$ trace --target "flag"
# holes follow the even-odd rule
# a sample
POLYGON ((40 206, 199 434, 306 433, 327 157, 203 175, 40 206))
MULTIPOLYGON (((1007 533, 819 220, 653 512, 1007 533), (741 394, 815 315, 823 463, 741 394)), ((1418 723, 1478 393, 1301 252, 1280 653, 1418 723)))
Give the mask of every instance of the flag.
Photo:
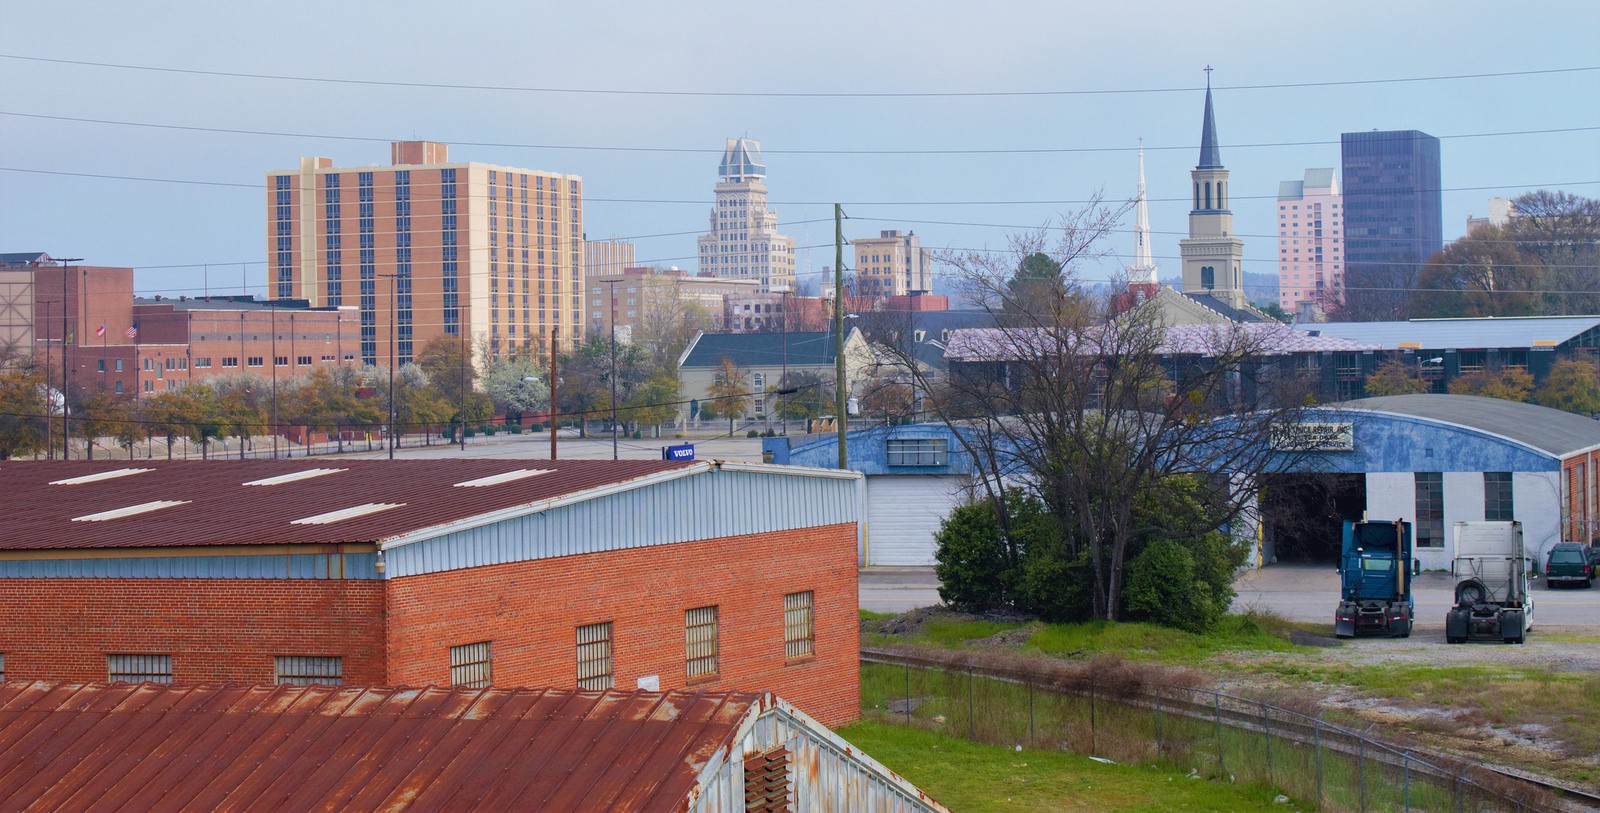
POLYGON ((138 332, 137 323, 135 322, 130 325, 130 326, 124 333, 126 339, 136 339, 138 332))
POLYGON ((65 344, 69 345, 73 345, 75 342, 75 328, 69 329, 66 337, 65 344))
POLYGON ((106 327, 103 322, 97 329, 96 333, 97 337, 104 337, 107 331, 106 327))

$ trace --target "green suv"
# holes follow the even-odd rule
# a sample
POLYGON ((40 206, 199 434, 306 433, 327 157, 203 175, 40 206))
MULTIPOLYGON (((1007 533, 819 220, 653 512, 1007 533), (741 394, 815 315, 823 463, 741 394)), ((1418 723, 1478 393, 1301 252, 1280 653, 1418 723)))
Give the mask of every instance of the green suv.
POLYGON ((1577 583, 1584 588, 1589 588, 1595 576, 1596 565, 1591 557, 1589 546, 1573 542, 1561 542, 1552 547, 1548 555, 1545 570, 1546 581, 1552 586, 1558 583, 1577 583))

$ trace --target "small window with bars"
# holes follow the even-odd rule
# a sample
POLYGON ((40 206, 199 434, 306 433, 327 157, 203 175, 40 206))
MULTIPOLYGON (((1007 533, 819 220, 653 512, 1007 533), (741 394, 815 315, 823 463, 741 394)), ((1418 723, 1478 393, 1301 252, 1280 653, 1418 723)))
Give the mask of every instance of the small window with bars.
POLYGON ((275 683, 283 685, 305 686, 316 685, 342 686, 342 657, 332 656, 277 656, 275 660, 275 683))
POLYGON ((784 595, 784 608, 785 658, 792 659, 813 655, 815 650, 814 629, 813 590, 784 595))
POLYGON ((612 688, 614 684, 612 638, 612 622, 605 622, 576 627, 577 683, 580 689, 601 690, 612 688))
POLYGON ((1508 521, 1514 519, 1514 510, 1512 476, 1510 472, 1483 472, 1485 492, 1485 520, 1496 521, 1508 521))
POLYGON ((171 683, 173 679, 171 655, 137 654, 112 654, 107 656, 108 680, 113 683, 171 683))
POLYGON ((718 606, 708 606, 687 610, 685 615, 686 635, 686 659, 687 679, 692 679, 717 676, 719 668, 718 606))
POLYGON ((943 438, 891 438, 886 441, 886 464, 892 466, 942 466, 947 464, 947 441, 943 438))
POLYGON ((4 653, 0 653, 0 683, 5 682, 5 658, 4 653))
POLYGON ((473 688, 486 688, 492 685, 491 645, 488 641, 450 647, 450 671, 451 685, 473 688))

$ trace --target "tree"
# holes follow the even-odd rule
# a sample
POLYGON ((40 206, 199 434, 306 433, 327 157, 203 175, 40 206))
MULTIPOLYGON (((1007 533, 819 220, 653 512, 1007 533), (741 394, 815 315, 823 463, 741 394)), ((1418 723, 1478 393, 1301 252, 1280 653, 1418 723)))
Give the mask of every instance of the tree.
MULTIPOLYGON (((213 395, 211 402, 224 431, 239 438, 239 458, 244 459, 245 452, 253 437, 267 432, 271 384, 264 378, 247 374, 212 378, 208 383, 213 395)), ((340 368, 339 376, 348 376, 347 368, 340 368)), ((370 424, 376 425, 381 419, 370 424)))
POLYGON ((1539 405, 1581 414, 1592 414, 1600 412, 1600 370, 1594 362, 1584 359, 1565 359, 1554 364, 1540 387, 1533 392, 1532 400, 1539 405))
POLYGON ((101 385, 79 393, 74 411, 75 420, 73 427, 85 441, 86 458, 93 459, 95 445, 104 437, 119 437, 132 418, 131 397, 117 393, 101 385))
POLYGON ((186 437, 198 441, 204 436, 205 406, 196 395, 197 388, 163 391, 141 400, 140 405, 141 420, 151 429, 164 437, 167 449, 167 458, 171 460, 173 444, 178 437, 186 437))
POLYGON ((778 397, 775 407, 780 418, 790 420, 804 420, 832 413, 836 408, 836 397, 832 379, 808 370, 801 371, 791 370, 780 382, 778 389, 785 390, 794 389, 793 393, 778 397))
POLYGON ((678 411, 679 385, 678 377, 669 370, 658 374, 633 391, 629 400, 623 406, 623 420, 638 425, 654 425, 658 436, 660 424, 673 420, 678 411))
POLYGON ((533 358, 521 355, 499 357, 490 362, 484 378, 484 388, 493 405, 493 409, 504 413, 508 420, 520 421, 522 413, 548 411, 550 404, 549 387, 533 358))
POLYGON ((1428 260, 1419 277, 1419 290, 1413 300, 1412 316, 1418 318, 1507 316, 1538 315, 1542 309, 1540 291, 1544 286, 1542 265, 1537 258, 1522 252, 1502 229, 1481 228, 1447 246, 1428 260))
POLYGON ((1380 321, 1403 320, 1411 318, 1412 298, 1419 283, 1423 258, 1410 253, 1396 256, 1384 262, 1346 263, 1343 298, 1329 309, 1331 318, 1337 321, 1380 321))
POLYGON ((612 397, 611 372, 615 363, 617 401, 619 408, 633 397, 633 392, 652 376, 646 355, 640 348, 601 337, 593 339, 562 359, 559 404, 561 415, 580 418, 581 423, 603 416, 609 418, 612 397))
MULTIPOLYGON (((1285 325, 1187 327, 1171 342, 1159 308, 1147 303, 1112 318, 1110 296, 1092 296, 1077 279, 1079 267, 1103 252, 1098 242, 1117 225, 1120 211, 1096 205, 1065 217, 1056 229, 1050 258, 1063 269, 1062 286, 1043 296, 1028 286, 1013 286, 1013 271, 1048 242, 1044 234, 1015 239, 1013 261, 978 251, 946 258, 991 313, 1007 315, 1003 327, 977 332, 952 346, 952 370, 938 381, 918 380, 920 390, 938 393, 929 401, 974 461, 979 483, 998 516, 1002 539, 1014 540, 1012 514, 1000 494, 1000 480, 1024 484, 1060 529, 1059 541, 1036 568, 1060 576, 1081 572, 1080 584, 1093 617, 1113 620, 1123 615, 1126 563, 1156 537, 1194 544, 1246 510, 1261 475, 1294 463, 1295 452, 1272 442, 1284 425, 1297 421, 1311 383, 1274 362, 1292 333, 1285 325), (1139 505, 1198 505, 1198 516, 1178 535, 1167 511, 1144 511, 1139 505)), ((1004 554, 1013 562, 1023 559, 1013 540, 1004 554)), ((1042 605, 1059 597, 1044 594, 1031 600, 1042 605)))
POLYGON ((1374 397, 1423 393, 1430 391, 1428 383, 1423 380, 1418 366, 1401 358, 1390 358, 1382 363, 1365 381, 1365 391, 1368 396, 1374 397))
POLYGON ((12 357, 0 360, 0 460, 33 455, 43 450, 47 433, 46 426, 49 388, 44 370, 34 363, 33 358, 12 357))
POLYGON ((1287 324, 1292 323, 1293 319, 1293 315, 1284 310, 1277 302, 1266 302, 1264 303, 1255 303, 1254 306, 1263 313, 1279 322, 1287 324))
POLYGON ((675 372, 677 360, 698 331, 716 329, 722 321, 722 315, 711 310, 702 301, 686 296, 679 277, 666 273, 648 275, 639 281, 637 320, 630 343, 644 351, 650 371, 648 379, 668 370, 675 372))
POLYGON ((700 405, 700 415, 710 420, 725 416, 729 422, 729 434, 733 433, 735 419, 746 414, 750 410, 751 394, 747 371, 738 365, 730 358, 723 358, 707 391, 708 397, 700 405))
POLYGON ((1496 370, 1488 369, 1459 376, 1450 382, 1447 390, 1452 394, 1481 396, 1521 402, 1527 401, 1533 389, 1533 378, 1527 370, 1521 368, 1503 367, 1496 370))
POLYGON ((1523 254, 1536 258, 1541 263, 1546 287, 1544 314, 1600 314, 1600 200, 1559 192, 1537 190, 1520 196, 1513 201, 1515 216, 1507 222, 1504 231, 1523 254))

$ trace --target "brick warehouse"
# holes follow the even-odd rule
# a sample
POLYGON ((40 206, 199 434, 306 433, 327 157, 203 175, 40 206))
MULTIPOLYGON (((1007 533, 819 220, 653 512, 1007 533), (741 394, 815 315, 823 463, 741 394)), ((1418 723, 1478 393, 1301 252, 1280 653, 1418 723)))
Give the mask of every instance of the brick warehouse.
POLYGON ((291 683, 295 684, 517 686, 773 691, 830 726, 854 719, 859 713, 856 556, 858 474, 825 470, 701 461, 284 460, 280 461, 90 461, 0 463, 0 491, 8 495, 0 535, 0 679, 21 680, 291 683))

